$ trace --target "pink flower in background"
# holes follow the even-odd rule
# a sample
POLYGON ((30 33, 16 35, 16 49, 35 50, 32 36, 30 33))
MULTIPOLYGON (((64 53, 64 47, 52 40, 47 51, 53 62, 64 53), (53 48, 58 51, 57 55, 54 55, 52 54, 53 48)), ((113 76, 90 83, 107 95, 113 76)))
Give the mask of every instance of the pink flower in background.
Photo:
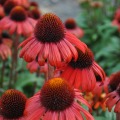
POLYGON ((34 18, 32 19, 36 20, 40 19, 41 15, 41 13, 39 9, 35 7, 36 8, 31 8, 28 12, 29 17, 34 18))
POLYGON ((120 20, 116 19, 115 18, 112 22, 112 25, 117 27, 119 32, 120 32, 120 20))
POLYGON ((10 34, 12 34, 16 33, 20 35, 26 35, 24 36, 31 34, 33 31, 33 27, 35 26, 36 22, 37 21, 35 21, 31 18, 27 17, 27 14, 24 8, 20 6, 15 6, 17 7, 14 7, 10 13, 10 15, 3 18, 0 22, 0 24, 3 30, 5 30, 9 31, 10 34))
POLYGON ((66 20, 65 23, 65 27, 67 30, 68 31, 75 35, 76 37, 81 38, 84 36, 84 31, 80 28, 78 27, 76 21, 72 18, 70 18, 66 20))
POLYGON ((109 77, 109 84, 108 85, 109 89, 109 93, 106 98, 106 106, 107 106, 109 111, 111 111, 114 106, 115 106, 114 111, 116 112, 120 112, 120 71, 118 72, 117 72, 113 74, 109 77))
POLYGON ((15 6, 17 6, 16 2, 13 1, 13 0, 10 0, 6 1, 3 7, 6 14, 8 15, 15 6))
POLYGON ((114 19, 120 19, 120 8, 118 8, 115 13, 114 15, 114 19))
POLYGON ((82 107, 79 102, 83 103, 84 104, 88 107, 90 108, 90 106, 87 102, 81 95, 80 91, 72 88, 66 81, 61 78, 54 78, 49 80, 43 85, 42 89, 27 101, 26 108, 25 112, 28 114, 28 118, 25 120, 41 120, 39 119, 48 120, 46 119, 53 120, 77 120, 82 120, 83 118, 83 113, 87 120, 94 120, 94 119, 90 113, 84 109, 82 107))
POLYGON ((9 42, 10 44, 10 40, 8 39, 7 39, 0 37, 0 56, 3 60, 7 59, 10 55, 11 57, 11 50, 9 45, 10 45, 9 42))
POLYGON ((28 62, 27 67, 28 69, 31 73, 39 71, 41 74, 42 72, 45 73, 48 71, 48 66, 46 62, 44 66, 39 66, 38 62, 37 61, 33 61, 29 63, 28 62))

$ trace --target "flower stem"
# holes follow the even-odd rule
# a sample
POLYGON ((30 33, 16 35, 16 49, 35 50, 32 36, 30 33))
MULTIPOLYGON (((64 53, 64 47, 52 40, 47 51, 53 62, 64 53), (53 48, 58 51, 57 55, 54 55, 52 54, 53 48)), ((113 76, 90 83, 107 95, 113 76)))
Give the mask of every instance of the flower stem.
MULTIPOLYGON (((35 94, 37 86, 37 81, 35 81, 33 85, 33 96, 35 94)), ((38 69, 36 73, 36 77, 40 77, 40 70, 38 69)))
POLYGON ((116 113, 116 120, 120 120, 120 113, 116 113))
POLYGON ((1 77, 0 84, 0 88, 3 88, 4 77, 5 71, 5 61, 3 60, 1 71, 1 77))
POLYGON ((17 79, 17 63, 18 53, 18 49, 17 49, 19 42, 19 35, 16 35, 15 38, 12 39, 14 39, 13 44, 13 51, 11 65, 11 70, 9 84, 9 88, 12 88, 15 83, 16 83, 17 79))
POLYGON ((9 88, 13 87, 12 86, 11 87, 13 78, 14 65, 14 54, 12 54, 11 63, 10 75, 9 79, 10 77, 8 87, 9 88))
POLYGON ((14 83, 16 83, 17 79, 17 71, 18 73, 17 69, 18 57, 18 49, 17 48, 19 44, 19 37, 21 36, 17 35, 16 35, 14 48, 15 56, 14 55, 15 62, 14 71, 15 69, 14 74, 14 83))
POLYGON ((46 72, 46 80, 47 80, 51 79, 54 75, 54 67, 49 64, 49 61, 48 63, 48 72, 46 72))

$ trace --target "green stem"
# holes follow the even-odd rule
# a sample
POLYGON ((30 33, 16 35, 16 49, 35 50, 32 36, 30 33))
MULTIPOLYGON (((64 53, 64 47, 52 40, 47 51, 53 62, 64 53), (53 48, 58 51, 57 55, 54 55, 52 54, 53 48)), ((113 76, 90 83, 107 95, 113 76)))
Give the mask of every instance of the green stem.
POLYGON ((17 49, 19 42, 19 35, 16 35, 15 39, 14 37, 13 40, 14 38, 13 45, 13 51, 11 64, 11 68, 10 77, 9 84, 9 88, 12 88, 16 82, 17 80, 17 63, 18 53, 18 49, 17 49))
POLYGON ((18 49, 17 48, 19 44, 19 37, 21 36, 17 35, 15 41, 14 49, 15 51, 14 50, 15 54, 14 58, 15 60, 14 73, 14 82, 15 84, 17 80, 17 76, 18 72, 17 69, 18 57, 18 49))
POLYGON ((5 62, 7 61, 3 61, 1 71, 1 79, 0 84, 0 88, 3 88, 4 77, 5 71, 5 62))
POLYGON ((13 51, 12 57, 11 60, 11 64, 10 75, 9 79, 10 77, 9 81, 8 88, 12 88, 12 83, 13 77, 14 65, 14 49, 13 51))

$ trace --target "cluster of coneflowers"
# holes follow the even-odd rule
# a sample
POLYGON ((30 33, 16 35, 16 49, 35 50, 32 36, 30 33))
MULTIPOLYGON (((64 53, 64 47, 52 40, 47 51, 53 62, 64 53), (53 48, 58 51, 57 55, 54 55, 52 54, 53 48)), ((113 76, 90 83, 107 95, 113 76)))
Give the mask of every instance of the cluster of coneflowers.
POLYGON ((38 5, 33 2, 31 3, 26 0, 2 0, 0 1, 2 13, 0 15, 3 15, 0 22, 0 29, 1 33, 0 44, 0 55, 3 61, 9 57, 12 52, 12 57, 10 79, 10 88, 11 88, 12 83, 16 82, 17 78, 17 72, 16 68, 17 64, 18 48, 22 48, 19 53, 19 57, 24 59, 28 63, 27 68, 32 72, 45 72, 45 79, 44 84, 41 89, 32 97, 28 99, 23 93, 15 89, 9 89, 3 93, 3 94, 0 98, 0 120, 83 120, 84 118, 87 120, 94 120, 93 116, 90 113, 92 109, 91 105, 84 99, 83 94, 87 94, 89 92, 99 97, 102 93, 103 88, 106 92, 110 92, 106 98, 106 102, 110 111, 116 103, 115 112, 119 112, 120 103, 119 102, 119 87, 119 82, 120 78, 118 73, 107 79, 103 70, 97 63, 94 58, 93 54, 89 47, 84 43, 78 39, 84 35, 84 31, 78 27, 74 19, 70 18, 63 24, 60 18, 56 15, 52 13, 48 13, 41 15, 38 9, 38 5), (82 106, 84 103, 89 109, 89 111, 85 110, 82 106), (25 39, 21 42, 20 38, 25 39))
POLYGON ((41 12, 39 10, 38 6, 35 2, 31 2, 31 3, 26 0, 0 0, 0 54, 1 60, 3 63, 2 69, 1 76, 0 86, 3 87, 3 85, 5 73, 6 62, 8 61, 8 56, 11 60, 10 66, 10 70, 9 79, 10 77, 9 84, 9 88, 13 87, 15 83, 17 80, 17 73, 18 71, 17 66, 18 50, 17 48, 20 41, 31 35, 33 31, 33 29, 37 21, 40 17, 41 16, 41 12))

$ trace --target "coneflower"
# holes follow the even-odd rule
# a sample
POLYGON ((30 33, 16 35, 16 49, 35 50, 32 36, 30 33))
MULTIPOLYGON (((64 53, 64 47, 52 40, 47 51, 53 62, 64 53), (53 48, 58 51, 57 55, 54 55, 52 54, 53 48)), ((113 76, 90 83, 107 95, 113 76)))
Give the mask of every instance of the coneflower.
POLYGON ((97 74, 101 77, 101 81, 104 81, 105 77, 105 74, 102 68, 95 62, 94 57, 92 52, 88 47, 87 49, 86 47, 85 52, 84 54, 81 50, 77 49, 78 53, 78 57, 77 61, 75 61, 71 60, 69 64, 66 67, 62 68, 63 72, 61 75, 61 77, 62 77, 69 81, 69 83, 75 87, 75 88, 79 88, 83 91, 85 92, 85 91, 89 92, 87 91, 92 91, 95 87, 96 83, 96 79, 95 74, 97 74))
POLYGON ((75 35, 76 37, 81 38, 84 36, 84 31, 80 28, 78 27, 76 21, 72 18, 70 18, 66 20, 65 23, 65 27, 67 30, 68 31, 75 35))
POLYGON ((11 50, 9 45, 7 44, 8 42, 6 41, 7 39, 1 37, 3 36, 0 36, 0 57, 4 60, 8 58, 10 55, 11 57, 11 50), (7 43, 6 43, 6 42, 7 42, 7 43))
POLYGON ((80 102, 84 104, 88 107, 90 108, 90 106, 87 102, 81 95, 80 91, 72 88, 66 81, 61 78, 54 78, 49 80, 43 85, 42 89, 31 98, 27 101, 26 108, 25 112, 29 115, 27 119, 25 120, 47 120, 45 119, 54 120, 77 120, 75 119, 80 120, 84 119, 83 118, 82 114, 83 115, 85 116, 87 120, 94 120, 94 119, 90 114, 90 113, 83 109, 81 105, 77 102, 80 102))
POLYGON ((25 117, 25 112, 24 114, 25 106, 27 99, 25 95, 21 92, 17 90, 11 89, 8 90, 4 93, 3 94, 1 98, 0 99, 0 120, 26 120, 25 117))
POLYGON ((33 32, 33 28, 36 23, 36 21, 35 21, 31 18, 28 17, 26 12, 24 8, 20 6, 17 6, 15 7, 11 10, 10 15, 5 17, 0 21, 0 25, 1 25, 3 30, 5 30, 9 31, 10 34, 12 34, 16 33, 20 35, 27 35, 33 32))
POLYGON ((6 1, 3 7, 4 7, 4 10, 6 14, 9 14, 14 7, 17 6, 16 2, 13 1, 13 0, 10 0, 6 1))
POLYGON ((110 81, 108 87, 109 85, 109 93, 106 98, 106 106, 107 106, 109 111, 111 111, 113 107, 114 106, 115 106, 114 111, 116 112, 120 112, 120 70, 119 72, 112 74, 109 78, 110 81))
POLYGON ((35 27, 34 34, 26 40, 22 42, 19 46, 19 47, 23 47, 21 51, 20 52, 20 57, 25 58, 23 59, 27 62, 31 62, 36 59, 38 60, 39 65, 44 65, 47 59, 52 66, 57 66, 57 67, 61 66, 61 62, 70 62, 72 58, 75 60, 77 59, 78 55, 77 51, 73 45, 74 45, 80 49, 81 49, 81 51, 85 52, 86 45, 78 39, 73 35, 65 30, 64 27, 64 26, 61 21, 60 18, 53 14, 49 13, 43 15, 38 21, 35 27))

